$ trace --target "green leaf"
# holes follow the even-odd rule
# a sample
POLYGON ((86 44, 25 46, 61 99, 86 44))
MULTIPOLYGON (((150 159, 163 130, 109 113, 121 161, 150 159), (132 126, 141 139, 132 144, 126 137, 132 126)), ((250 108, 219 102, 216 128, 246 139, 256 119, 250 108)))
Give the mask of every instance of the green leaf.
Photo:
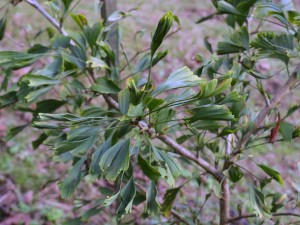
POLYGON ((168 122, 171 121, 174 116, 175 116, 176 112, 175 110, 168 108, 163 108, 163 109, 156 111, 151 114, 151 116, 153 119, 154 127, 157 133, 166 133, 167 130, 168 132, 169 125, 168 127, 168 122))
POLYGON ((241 15, 241 13, 232 5, 225 1, 222 0, 217 2, 217 9, 219 13, 231 14, 236 15, 241 15))
POLYGON ((61 34, 59 34, 55 36, 52 40, 52 48, 57 49, 64 48, 62 49, 67 48, 70 46, 70 37, 65 36, 61 34))
POLYGON ((67 174, 64 180, 65 181, 60 182, 58 185, 62 198, 67 198, 71 197, 79 183, 80 183, 81 175, 81 168, 85 161, 85 157, 84 157, 79 160, 76 163, 73 167, 67 174))
POLYGON ((74 0, 62 0, 62 1, 64 5, 64 10, 66 14, 68 10, 69 10, 70 6, 73 1, 74 0))
POLYGON ((197 77, 199 76, 194 75, 192 71, 188 68, 187 67, 183 67, 183 68, 177 70, 170 74, 170 75, 167 80, 155 88, 151 94, 151 96, 156 96, 160 94, 165 91, 180 88, 184 88, 198 86, 202 83, 206 81, 207 80, 197 77))
POLYGON ((117 93, 121 90, 120 89, 112 80, 110 80, 106 77, 102 77, 97 79, 96 83, 95 83, 91 86, 91 90, 95 91, 96 92, 102 93, 113 94, 117 93))
POLYGON ((200 121, 196 121, 192 123, 191 123, 187 125, 197 129, 202 130, 215 130, 224 126, 216 121, 212 120, 198 120, 200 121))
POLYGON ((229 170, 228 171, 230 180, 235 183, 239 181, 243 176, 243 174, 240 169, 239 167, 231 166, 229 170))
POLYGON ((13 91, 11 92, 9 92, 1 96, 0 97, 0 109, 1 109, 12 104, 16 103, 18 100, 17 96, 17 92, 13 91))
POLYGON ((76 219, 72 219, 62 223, 62 225, 82 225, 82 223, 80 219, 81 218, 74 218, 76 219))
POLYGON ((85 51, 87 49, 86 42, 84 35, 81 33, 73 31, 68 31, 68 37, 69 37, 79 46, 85 51))
POLYGON ((76 14, 71 13, 70 15, 73 20, 78 26, 82 31, 85 25, 86 27, 88 24, 86 17, 84 15, 80 14, 74 15, 76 14))
POLYGON ((81 215, 81 219, 83 222, 87 222, 89 219, 90 218, 98 214, 103 210, 102 208, 98 208, 98 206, 91 208, 86 211, 81 215))
POLYGON ((200 89, 199 98, 208 98, 222 93, 226 90, 230 88, 231 86, 232 79, 228 79, 224 81, 217 85, 218 81, 217 79, 214 79, 202 84, 200 84, 200 89))
POLYGON ((285 141, 291 141, 293 137, 294 128, 293 124, 288 123, 284 122, 281 122, 280 125, 279 131, 285 141))
POLYGON ((253 186, 250 190, 250 200, 254 209, 260 218, 264 218, 265 217, 269 218, 270 216, 270 211, 265 202, 265 198, 263 194, 254 187, 253 186))
POLYGON ((259 50, 255 57, 254 56, 255 59, 268 58, 274 58, 278 59, 282 61, 286 64, 289 62, 289 57, 287 53, 290 51, 293 51, 294 48, 293 35, 288 34, 284 33, 276 34, 272 32, 262 32, 257 35, 257 37, 249 44, 253 47, 259 50))
POLYGON ((51 49, 47 47, 40 44, 35 44, 35 45, 28 49, 27 52, 27 53, 34 54, 43 54, 50 50, 51 49))
POLYGON ((163 214, 165 217, 169 217, 170 216, 172 207, 176 197, 182 186, 175 188, 167 190, 167 191, 164 196, 161 210, 163 214))
POLYGON ((105 52, 106 56, 113 65, 115 65, 116 61, 116 59, 114 51, 111 49, 110 45, 105 42, 101 41, 102 42, 98 43, 101 50, 103 50, 105 52))
POLYGON ((130 103, 130 92, 128 88, 127 87, 125 88, 121 91, 118 94, 118 100, 120 108, 121 113, 124 115, 126 115, 128 111, 130 103))
POLYGON ((278 172, 274 170, 269 167, 262 164, 258 164, 259 167, 267 174, 274 179, 280 184, 283 185, 284 183, 283 179, 280 174, 279 172, 278 174, 278 172))
POLYGON ((59 84, 60 82, 60 81, 53 79, 50 78, 46 76, 30 74, 28 74, 22 77, 22 81, 26 82, 27 83, 29 87, 36 87, 44 85, 52 85, 59 84))
POLYGON ((181 174, 182 169, 178 163, 179 162, 176 162, 174 158, 169 156, 168 154, 156 148, 153 148, 153 150, 156 156, 159 161, 163 161, 166 164, 170 171, 173 177, 176 178, 180 176, 181 174))
POLYGON ((145 160, 140 156, 140 153, 138 156, 138 162, 141 168, 141 169, 146 176, 150 179, 154 181, 157 181, 160 177, 161 176, 158 170, 152 166, 145 160))
POLYGON ((7 51, 4 51, 0 52, 0 67, 8 69, 9 68, 13 69, 14 70, 26 67, 33 64, 41 55, 37 54, 31 54, 19 52, 7 51))
POLYGON ((296 105, 294 105, 289 108, 287 113, 285 117, 289 117, 291 115, 299 109, 300 109, 300 104, 296 105))
POLYGON ((156 185, 155 184, 153 181, 150 181, 146 194, 146 203, 145 212, 149 215, 157 215, 159 212, 160 206, 157 200, 157 194, 158 194, 156 185))
POLYGON ((217 48, 217 54, 221 55, 226 54, 243 52, 244 51, 249 50, 249 36, 248 31, 246 27, 241 27, 240 30, 235 31, 230 35, 229 40, 221 42, 218 43, 217 48))
POLYGON ((109 69, 109 67, 106 63, 106 62, 98 58, 93 57, 89 57, 91 58, 87 61, 88 66, 89 64, 91 68, 98 68, 105 69, 109 69))
POLYGON ((101 22, 96 22, 91 28, 87 26, 84 26, 84 31, 85 37, 91 49, 93 49, 94 45, 95 45, 98 39, 101 34, 101 31, 103 27, 101 22))
POLYGON ((129 168, 129 164, 130 156, 129 158, 130 153, 129 149, 130 145, 130 139, 126 139, 128 140, 118 142, 118 143, 107 150, 102 157, 99 164, 105 178, 111 181, 115 181, 121 171, 125 171, 129 168))
POLYGON ((37 106, 35 112, 38 113, 51 113, 55 111, 57 109, 62 106, 67 102, 63 101, 62 101, 54 99, 48 99, 41 101, 37 103, 37 106))
POLYGON ((143 107, 142 103, 138 104, 139 105, 134 105, 131 103, 130 102, 129 108, 127 114, 128 116, 133 118, 134 117, 139 117, 143 116, 144 112, 143 114, 143 107))
MULTIPOLYGON (((138 63, 135 70, 135 73, 137 73, 141 72, 150 68, 151 62, 151 55, 148 53, 146 53, 141 59, 138 63)), ((154 55, 152 62, 152 66, 154 66, 160 61, 168 54, 168 50, 163 51, 165 52, 158 52, 158 53, 154 55)))
POLYGON ((126 214, 131 212, 133 201, 135 197, 136 193, 136 190, 133 178, 132 176, 131 178, 124 188, 122 189, 120 193, 121 201, 119 207, 117 211, 117 220, 121 220, 122 217, 126 214))
POLYGON ((123 11, 116 11, 112 13, 107 19, 107 21, 112 22, 116 22, 124 18, 129 15, 131 15, 123 11))
POLYGON ((5 16, 1 18, 0 21, 0 42, 4 37, 6 26, 6 20, 5 16))
POLYGON ((32 91, 27 95, 25 96, 25 100, 29 103, 33 102, 45 94, 49 91, 50 91, 52 87, 51 86, 47 86, 49 87, 40 88, 34 91, 32 91))
POLYGON ((153 57, 156 51, 162 43, 162 42, 171 28, 173 24, 174 18, 174 14, 173 16, 172 12, 167 12, 160 20, 157 27, 152 39, 151 44, 151 48, 150 46, 151 52, 151 58, 153 57))
POLYGON ((32 142, 32 145, 33 149, 37 149, 48 137, 45 133, 42 133, 37 139, 32 142))
POLYGON ((209 97, 213 96, 213 92, 214 92, 217 86, 218 81, 217 79, 213 79, 205 83, 200 84, 200 91, 199 96, 200 98, 209 97))
POLYGON ((106 207, 111 205, 120 195, 120 191, 122 190, 119 190, 118 192, 111 196, 109 197, 108 195, 107 198, 105 200, 103 205, 106 207))
POLYGON ((219 102, 217 103, 221 105, 230 103, 239 102, 244 102, 246 100, 247 96, 248 95, 241 95, 235 90, 233 91, 228 94, 219 102))
POLYGON ((63 59, 70 63, 77 66, 79 69, 84 70, 86 67, 86 63, 87 59, 86 54, 82 49, 81 47, 72 45, 70 47, 71 53, 68 52, 62 49, 60 51, 61 54, 63 59))
POLYGON ((7 132, 7 134, 5 140, 7 141, 13 138, 14 137, 26 128, 29 125, 21 125, 23 126, 18 126, 10 128, 7 132))
POLYGON ((91 164, 90 169, 90 173, 99 177, 101 176, 101 169, 99 164, 101 159, 106 151, 111 147, 112 143, 112 136, 108 138, 101 146, 96 149, 92 156, 91 164))
POLYGON ((98 135, 99 128, 97 127, 87 126, 83 126, 75 129, 71 130, 67 133, 67 139, 58 143, 56 143, 54 149, 58 155, 66 152, 70 152, 72 154, 76 155, 81 154, 85 154, 93 145, 98 135))
POLYGON ((188 119, 186 121, 193 122, 200 120, 215 120, 234 121, 235 119, 234 117, 228 108, 224 105, 203 105, 205 106, 200 106, 192 110, 193 116, 188 119))

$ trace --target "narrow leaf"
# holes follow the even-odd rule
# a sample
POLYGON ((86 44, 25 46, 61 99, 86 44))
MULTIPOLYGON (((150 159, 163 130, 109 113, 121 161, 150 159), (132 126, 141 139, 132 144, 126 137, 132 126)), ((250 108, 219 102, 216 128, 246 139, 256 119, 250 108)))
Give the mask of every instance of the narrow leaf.
POLYGON ((74 192, 80 181, 81 177, 81 168, 83 164, 85 161, 85 157, 83 157, 83 158, 76 162, 76 163, 71 170, 67 173, 66 177, 63 182, 60 182, 58 186, 61 194, 62 198, 69 198, 74 192))
POLYGON ((118 143, 107 150, 102 157, 99 164, 105 178, 111 181, 115 181, 121 171, 125 171, 128 169, 129 165, 129 161, 130 157, 129 156, 130 152, 129 150, 130 144, 130 140, 128 139, 118 143))
POLYGON ((164 196, 161 210, 163 214, 165 217, 169 217, 171 213, 171 210, 176 197, 181 188, 181 186, 176 188, 175 188, 167 190, 167 191, 164 196))
POLYGON ((160 178, 160 174, 158 170, 152 166, 144 159, 139 155, 138 156, 138 162, 144 174, 150 179, 154 181, 156 181, 160 178))
POLYGON ((267 174, 274 179, 280 184, 283 185, 284 183, 283 179, 280 174, 280 173, 274 170, 269 167, 262 164, 258 164, 259 167, 267 174))

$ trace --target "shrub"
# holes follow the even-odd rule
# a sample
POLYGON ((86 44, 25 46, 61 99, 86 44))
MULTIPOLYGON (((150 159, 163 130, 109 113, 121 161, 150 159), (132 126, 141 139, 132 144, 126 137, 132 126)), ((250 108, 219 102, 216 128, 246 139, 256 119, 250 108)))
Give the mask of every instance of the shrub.
MULTIPOLYGON (((158 85, 154 86, 152 68, 167 55, 169 51, 159 51, 173 26, 180 26, 179 18, 171 12, 164 14, 158 23, 152 38, 151 44, 130 74, 124 74, 124 68, 133 66, 133 62, 140 52, 120 66, 118 53, 114 51, 108 40, 117 22, 130 14, 117 10, 105 22, 101 20, 90 22, 82 14, 71 14, 73 1, 60 0, 46 1, 51 14, 46 11, 35 0, 25 0, 23 4, 28 3, 49 20, 56 30, 45 28, 48 35, 47 44, 35 44, 25 52, 9 51, 0 51, 0 64, 4 75, 1 88, 0 107, 11 107, 16 111, 32 113, 32 123, 17 126, 9 130, 6 141, 30 125, 41 130, 40 136, 31 144, 37 149, 43 143, 51 148, 62 162, 72 161, 72 167, 58 185, 63 198, 70 198, 84 176, 92 176, 115 183, 112 195, 89 202, 92 207, 80 217, 72 220, 77 225, 113 204, 117 203, 116 216, 118 221, 131 211, 133 205, 144 203, 144 216, 149 218, 170 217, 183 224, 201 224, 206 218, 202 210, 207 201, 219 201, 219 215, 213 209, 210 216, 211 223, 228 224, 252 217, 259 217, 259 221, 273 221, 279 225, 281 216, 300 216, 290 210, 291 204, 298 205, 298 201, 292 203, 285 200, 285 193, 274 192, 271 180, 283 185, 284 181, 280 173, 267 165, 259 162, 259 156, 252 157, 252 147, 282 141, 291 141, 299 136, 299 128, 290 123, 288 118, 299 109, 299 105, 293 105, 293 101, 287 102, 284 97, 298 86, 299 56, 298 52, 300 37, 298 30, 300 14, 294 9, 291 1, 288 7, 266 1, 248 0, 234 1, 212 1, 215 7, 215 13, 200 19, 199 24, 218 15, 224 15, 230 33, 229 37, 217 43, 216 52, 206 38, 204 43, 211 55, 195 72, 186 67, 176 69, 158 85), (192 203, 175 204, 176 199, 185 188, 192 190, 202 189, 206 191, 202 207, 196 200, 192 203), (242 194, 238 188, 246 183, 252 184, 247 187, 250 196, 246 203, 235 206, 230 193, 242 194), (269 80, 277 75, 284 83, 272 93, 265 88, 269 80), (30 66, 30 71, 16 82, 11 79, 12 71, 30 66), (274 70, 262 72, 259 68, 262 58, 274 63, 274 70), (76 25, 75 29, 65 30, 64 20, 70 16, 76 25), (248 160, 266 175, 248 169, 242 163, 248 160), (160 188, 166 183, 168 187, 162 200, 158 197, 160 188), (262 98, 266 106, 259 108, 255 105, 257 98, 262 98), (272 73, 282 67, 285 73, 272 73), (185 210, 190 204, 191 210, 185 210)), ((4 37, 6 17, 0 20, 0 39, 4 37)), ((297 190, 299 185, 294 183, 297 190)))

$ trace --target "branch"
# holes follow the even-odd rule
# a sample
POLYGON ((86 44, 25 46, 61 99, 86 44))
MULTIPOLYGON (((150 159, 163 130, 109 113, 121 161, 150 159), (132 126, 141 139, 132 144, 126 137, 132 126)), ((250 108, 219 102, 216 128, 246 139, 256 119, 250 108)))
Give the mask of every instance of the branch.
MULTIPOLYGON (((156 137, 179 153, 181 155, 193 161, 197 164, 203 168, 209 173, 215 177, 219 182, 222 182, 224 178, 224 174, 220 171, 218 170, 206 161, 200 158, 196 158, 191 152, 179 144, 169 137, 165 135, 159 135, 156 137)), ((42 6, 35 0, 25 0, 26 2, 38 10, 43 16, 47 18, 49 22, 57 28, 59 32, 63 34, 64 36, 68 36, 64 29, 60 25, 48 12, 44 10, 42 6)), ((106 94, 102 94, 106 102, 113 108, 117 110, 119 109, 119 104, 110 96, 106 94)), ((178 29, 170 33, 166 38, 167 38, 176 33, 181 28, 178 28, 178 29)))
POLYGON ((225 177, 223 173, 211 165, 211 164, 204 160, 205 159, 195 157, 189 150, 184 147, 180 145, 175 141, 166 135, 159 135, 156 137, 173 149, 178 153, 183 156, 189 159, 194 162, 198 165, 204 169, 213 176, 215 177, 218 182, 222 182, 224 178, 225 177))
MULTIPOLYGON (((216 178, 217 181, 221 183, 225 177, 223 173, 214 167, 209 163, 203 159, 195 157, 189 150, 180 145, 175 141, 166 135, 157 135, 156 138, 160 139, 160 140, 173 149, 178 153, 183 156, 191 160, 203 168, 209 173, 216 178)), ((119 104, 110 96, 106 94, 103 94, 103 96, 107 102, 110 106, 117 110, 119 110, 119 104)), ((142 121, 136 124, 139 128, 145 131, 149 131, 147 132, 151 135, 156 132, 151 130, 153 129, 149 129, 149 125, 142 121)))
POLYGON ((102 95, 109 106, 117 110, 119 110, 119 106, 118 102, 115 101, 110 95, 106 94, 102 94, 102 95))
POLYGON ((62 35, 67 36, 67 34, 63 27, 56 21, 56 19, 51 16, 36 0, 25 0, 25 2, 26 2, 35 8, 50 22, 62 35))
POLYGON ((221 184, 221 189, 222 193, 221 194, 221 198, 219 199, 220 209, 220 225, 224 225, 227 224, 228 219, 230 216, 230 190, 229 188, 228 179, 224 176, 223 182, 221 184))
MULTIPOLYGON (((220 211, 220 225, 224 225, 226 224, 228 219, 230 216, 230 191, 228 181, 228 179, 224 176, 223 180, 221 184, 221 198, 219 199, 220 211)), ((225 149, 225 155, 228 156, 231 154, 232 146, 232 134, 230 134, 226 136, 225 149)), ((224 164, 227 164, 227 160, 225 160, 224 164)))
POLYGON ((241 139, 238 145, 237 150, 232 153, 232 155, 236 155, 240 153, 241 151, 242 146, 248 142, 252 135, 256 133, 257 130, 263 122, 270 111, 276 107, 282 101, 283 97, 289 93, 292 87, 297 79, 297 72, 300 71, 300 65, 298 65, 294 71, 285 84, 278 89, 277 90, 274 96, 269 105, 266 105, 261 111, 254 121, 253 128, 248 131, 241 139))
MULTIPOLYGON (((242 219, 251 218, 258 217, 258 215, 256 214, 244 214, 246 215, 242 215, 228 219, 227 222, 227 223, 231 223, 242 219)), ((288 212, 284 212, 282 213, 275 213, 271 215, 274 217, 283 216, 287 216, 300 217, 300 214, 288 212)))

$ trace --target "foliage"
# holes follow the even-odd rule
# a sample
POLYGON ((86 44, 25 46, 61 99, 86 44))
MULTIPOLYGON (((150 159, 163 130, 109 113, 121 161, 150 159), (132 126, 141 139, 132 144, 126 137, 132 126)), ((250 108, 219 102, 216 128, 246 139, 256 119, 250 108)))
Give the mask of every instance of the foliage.
MULTIPOLYGON (((230 31, 228 37, 218 43, 215 52, 206 38, 206 45, 212 56, 194 71, 186 67, 178 68, 157 85, 152 68, 167 55, 168 51, 159 51, 175 22, 180 26, 179 17, 168 11, 159 21, 147 52, 137 62, 136 71, 126 75, 118 63, 118 56, 109 44, 108 39, 118 21, 128 16, 128 12, 116 11, 105 23, 101 20, 89 22, 84 15, 72 13, 73 0, 46 1, 50 17, 60 25, 49 32, 47 45, 36 43, 25 52, 0 51, 0 62, 3 79, 1 87, 0 108, 10 107, 16 111, 32 113, 32 127, 40 130, 40 135, 32 144, 35 149, 43 144, 49 146, 62 162, 72 162, 72 166, 58 185, 63 199, 71 197, 84 177, 91 176, 116 183, 110 195, 90 202, 95 206, 92 211, 72 220, 73 224, 80 224, 114 203, 118 204, 116 210, 117 220, 121 220, 134 206, 144 202, 146 215, 150 217, 171 216, 186 222, 189 216, 187 211, 181 218, 176 211, 175 202, 183 188, 199 178, 201 169, 208 173, 204 175, 213 185, 209 188, 205 202, 210 198, 212 192, 221 201, 231 201, 225 193, 230 188, 232 193, 240 182, 251 182, 248 212, 255 212, 262 221, 270 218, 288 203, 282 201, 283 194, 274 192, 269 187, 271 179, 284 186, 284 180, 279 172, 249 156, 253 146, 281 141, 291 141, 299 136, 299 128, 288 122, 288 118, 300 107, 291 105, 285 117, 281 119, 278 105, 285 94, 298 85, 298 63, 295 72, 290 73, 299 59, 299 13, 294 9, 266 1, 212 1, 216 9, 215 15, 224 15, 230 31), (288 80, 278 92, 268 93, 263 80, 272 78, 273 74, 260 71, 259 64, 263 58, 280 61, 288 73, 279 75, 288 80), (252 160, 260 171, 268 177, 247 170, 239 164, 239 160, 252 160), (266 104, 259 114, 250 106, 257 96, 256 89, 266 104), (16 82, 11 78, 14 70, 27 67, 31 70, 16 82), (165 182, 170 187, 159 202, 159 186, 165 182), (65 21, 69 16, 76 28, 64 31, 65 21), (148 180, 142 186, 136 174, 140 170, 148 180), (264 29, 263 23, 270 23, 272 29, 264 29), (185 171, 194 171, 198 171, 194 174, 185 171), (39 61, 44 66, 38 66, 39 61)), ((16 124, 7 134, 5 142, 23 131, 27 125, 16 124)), ((230 219, 229 210, 224 203, 220 208, 220 224, 226 224, 230 219)), ((0 19, 0 39, 4 38, 6 17, 0 19)), ((201 217, 195 216, 190 224, 201 224, 201 217)), ((132 67, 132 60, 127 60, 126 65, 132 67)), ((237 214, 242 218, 244 214, 241 209, 237 214)), ((50 220, 57 220, 47 214, 50 220)), ((208 18, 198 20, 203 23, 208 18)))

